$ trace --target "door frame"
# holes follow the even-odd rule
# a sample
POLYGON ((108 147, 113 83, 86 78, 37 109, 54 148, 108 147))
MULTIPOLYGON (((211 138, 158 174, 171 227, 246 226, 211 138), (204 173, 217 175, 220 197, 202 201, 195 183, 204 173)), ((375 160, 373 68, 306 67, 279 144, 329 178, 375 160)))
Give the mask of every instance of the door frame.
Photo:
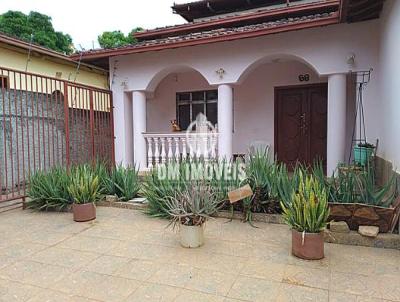
MULTIPOLYGON (((304 88, 308 88, 319 87, 326 88, 328 93, 328 82, 320 82, 322 83, 301 84, 294 85, 276 86, 274 88, 274 155, 277 159, 278 151, 279 151, 278 146, 278 92, 282 90, 299 89, 304 88)), ((327 102, 328 100, 328 95, 327 96, 327 102)), ((328 108, 326 109, 329 109, 329 105, 328 108)))

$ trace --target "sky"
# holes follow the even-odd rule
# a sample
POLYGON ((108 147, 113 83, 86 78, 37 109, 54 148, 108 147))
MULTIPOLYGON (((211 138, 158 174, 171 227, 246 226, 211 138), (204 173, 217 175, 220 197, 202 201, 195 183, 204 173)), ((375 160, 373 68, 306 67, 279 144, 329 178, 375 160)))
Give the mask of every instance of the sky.
POLYGON ((72 36, 75 47, 80 50, 80 45, 85 49, 91 49, 93 46, 98 47, 97 36, 105 31, 122 30, 125 34, 131 31, 132 28, 141 27, 149 29, 162 26, 180 24, 186 21, 178 15, 173 14, 170 7, 175 3, 184 3, 194 1, 182 0, 114 0, 109 1, 93 0, 70 0, 66 1, 54 0, 0 0, 0 14, 10 10, 16 10, 24 12, 26 14, 33 10, 51 16, 55 30, 70 34, 72 36))

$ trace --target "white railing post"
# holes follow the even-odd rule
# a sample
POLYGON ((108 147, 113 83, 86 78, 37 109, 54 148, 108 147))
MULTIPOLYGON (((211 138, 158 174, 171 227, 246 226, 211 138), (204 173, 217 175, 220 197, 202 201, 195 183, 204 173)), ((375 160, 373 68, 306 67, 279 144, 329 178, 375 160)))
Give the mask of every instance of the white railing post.
POLYGON ((148 137, 147 139, 146 137, 147 142, 148 152, 148 159, 147 157, 148 168, 152 168, 153 166, 153 139, 152 137, 148 137))
POLYGON ((164 164, 166 163, 166 154, 165 137, 161 137, 160 140, 161 138, 161 163, 164 164))
POLYGON ((169 162, 173 161, 173 157, 172 142, 172 137, 167 137, 168 150, 167 155, 167 161, 169 162))
POLYGON ((183 161, 186 160, 187 156, 187 144, 186 137, 182 137, 181 139, 182 145, 182 159, 183 161))
POLYGON ((155 147, 154 156, 154 164, 157 165, 160 163, 160 158, 159 143, 159 139, 160 138, 156 137, 154 139, 154 149, 155 147))
POLYGON ((177 137, 172 138, 174 139, 175 149, 175 161, 178 162, 180 161, 180 139, 181 138, 177 137))

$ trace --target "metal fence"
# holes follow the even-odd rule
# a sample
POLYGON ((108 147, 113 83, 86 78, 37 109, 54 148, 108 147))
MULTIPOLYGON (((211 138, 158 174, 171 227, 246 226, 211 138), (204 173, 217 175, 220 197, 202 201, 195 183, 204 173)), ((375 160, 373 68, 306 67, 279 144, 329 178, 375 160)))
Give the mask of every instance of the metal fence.
POLYGON ((21 205, 26 195, 26 189, 30 175, 39 170, 47 170, 55 166, 63 166, 99 160, 114 162, 113 104, 110 91, 45 76, 8 69, 0 67, 0 210, 10 206, 10 201, 17 201, 12 204, 21 205))

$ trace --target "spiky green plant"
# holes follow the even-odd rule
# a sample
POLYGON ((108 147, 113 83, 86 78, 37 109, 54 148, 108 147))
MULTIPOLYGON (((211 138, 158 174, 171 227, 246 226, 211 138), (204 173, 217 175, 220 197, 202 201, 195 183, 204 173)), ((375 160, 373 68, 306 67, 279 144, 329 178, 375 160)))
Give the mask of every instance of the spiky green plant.
MULTIPOLYGON (((327 196, 325 189, 313 176, 304 176, 304 181, 301 181, 298 188, 298 191, 292 194, 292 202, 288 205, 281 203, 283 211, 283 217, 286 223, 292 228, 300 232, 315 233, 319 233, 326 227, 329 215, 329 210, 327 196)), ((300 172, 301 175, 304 172, 300 172)))
POLYGON ((84 204, 93 202, 97 202, 101 197, 101 190, 98 176, 94 174, 90 166, 85 165, 75 167, 71 170, 70 183, 68 187, 68 191, 74 203, 79 204, 84 204))
POLYGON ((58 211, 62 211, 66 210, 71 206, 72 202, 68 189, 70 182, 70 180, 67 169, 62 167, 55 167, 46 172, 42 171, 39 171, 32 175, 29 180, 28 192, 27 192, 30 199, 27 203, 27 207, 34 210, 43 211, 53 210, 58 211))
POLYGON ((124 167, 121 165, 116 166, 111 172, 109 183, 110 192, 114 192, 109 195, 115 195, 119 197, 120 200, 124 201, 128 201, 136 197, 140 190, 140 185, 138 173, 138 170, 131 167, 124 167))
POLYGON ((185 179, 183 171, 185 168, 183 163, 176 163, 173 168, 173 164, 167 165, 166 170, 178 168, 178 174, 176 178, 164 177, 159 169, 162 169, 159 167, 153 168, 148 175, 147 175, 143 184, 143 196, 148 200, 148 206, 145 213, 153 217, 170 218, 170 214, 168 212, 165 208, 165 203, 168 199, 177 195, 184 191, 188 185, 188 181, 185 179))
POLYGON ((164 207, 171 218, 171 224, 175 227, 180 224, 191 226, 200 226, 206 222, 210 218, 212 214, 216 213, 220 206, 220 202, 210 185, 203 181, 198 181, 193 183, 188 187, 171 198, 165 200, 164 207))
POLYGON ((99 184, 103 194, 106 195, 115 195, 116 193, 114 184, 111 178, 111 172, 113 168, 110 168, 110 165, 103 161, 98 160, 93 164, 92 169, 93 173, 98 176, 99 180, 99 184))

